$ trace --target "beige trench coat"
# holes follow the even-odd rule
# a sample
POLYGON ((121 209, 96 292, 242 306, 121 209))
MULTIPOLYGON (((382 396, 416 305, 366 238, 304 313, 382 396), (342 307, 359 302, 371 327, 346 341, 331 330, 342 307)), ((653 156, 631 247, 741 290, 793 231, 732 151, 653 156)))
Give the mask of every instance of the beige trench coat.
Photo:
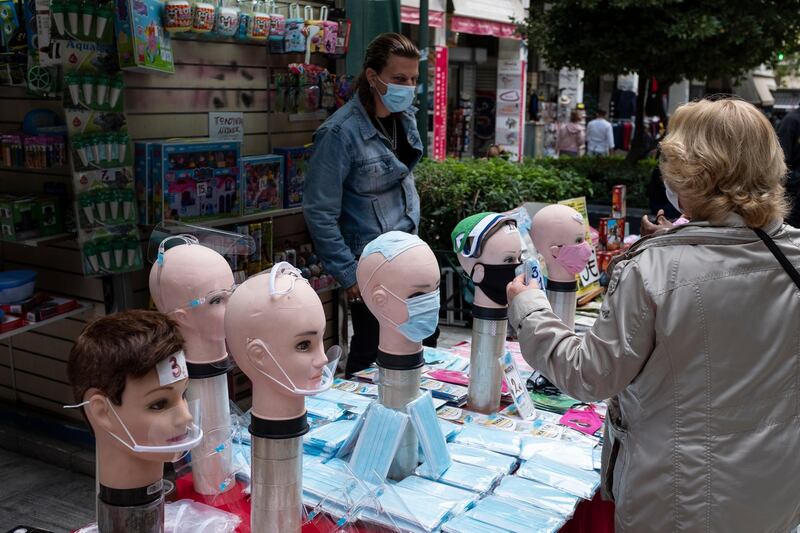
MULTIPOLYGON (((604 489, 616 500, 616 531, 637 533, 682 531, 720 533, 784 533, 800 522, 800 292, 762 241, 733 214, 725 227, 712 227, 704 223, 691 224, 641 242, 616 267, 596 325, 581 339, 564 326, 552 312, 543 291, 523 292, 510 303, 510 321, 518 332, 524 358, 568 394, 585 401, 612 398, 606 428, 603 471, 604 489)), ((800 230, 776 223, 765 228, 794 266, 800 270, 800 230)))

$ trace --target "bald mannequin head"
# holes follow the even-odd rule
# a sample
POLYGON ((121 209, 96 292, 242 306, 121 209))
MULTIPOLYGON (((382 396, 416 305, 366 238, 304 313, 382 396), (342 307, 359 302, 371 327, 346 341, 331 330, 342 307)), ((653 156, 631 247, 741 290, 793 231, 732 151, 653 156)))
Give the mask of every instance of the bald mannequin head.
MULTIPOLYGON (((555 281, 564 282, 575 281, 576 272, 570 272, 564 265, 559 259, 565 247, 576 245, 585 245, 586 230, 582 215, 572 208, 564 205, 554 204, 543 208, 533 217, 531 233, 532 240, 537 251, 542 257, 547 267, 548 279, 555 281)), ((591 249, 586 260, 591 256, 591 249)), ((585 268, 586 261, 582 264, 585 268)), ((578 271, 583 270, 582 266, 578 271)))
POLYGON ((186 361, 197 364, 216 362, 222 360, 227 356, 225 348, 224 319, 225 306, 228 294, 223 293, 213 294, 221 289, 230 289, 234 282, 233 274, 225 258, 214 250, 198 244, 183 244, 164 251, 163 261, 155 263, 150 271, 149 284, 150 292, 157 309, 177 322, 185 341, 186 361), (193 300, 205 299, 196 306, 190 305, 193 300))
POLYGON ((304 397, 291 392, 277 382, 311 390, 319 384, 322 378, 322 370, 328 362, 323 345, 326 321, 323 307, 316 293, 305 280, 295 278, 287 273, 276 277, 276 290, 283 291, 292 288, 287 294, 270 295, 270 275, 266 273, 252 277, 239 286, 229 300, 225 315, 225 331, 230 352, 239 367, 251 380, 253 388, 253 413, 260 418, 270 420, 283 420, 297 418, 305 412, 304 397))

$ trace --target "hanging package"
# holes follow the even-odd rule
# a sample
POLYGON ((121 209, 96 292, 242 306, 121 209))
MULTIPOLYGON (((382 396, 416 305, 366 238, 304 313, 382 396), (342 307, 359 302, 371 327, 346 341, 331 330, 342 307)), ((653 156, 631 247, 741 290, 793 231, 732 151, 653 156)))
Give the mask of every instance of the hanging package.
POLYGON ((289 7, 289 18, 286 19, 285 40, 285 53, 301 53, 306 51, 306 43, 304 33, 304 18, 301 16, 299 4, 293 2, 289 7))
POLYGON ((277 5, 273 0, 270 16, 269 45, 271 53, 285 53, 285 48, 286 24, 286 20, 284 15, 279 14, 277 5))

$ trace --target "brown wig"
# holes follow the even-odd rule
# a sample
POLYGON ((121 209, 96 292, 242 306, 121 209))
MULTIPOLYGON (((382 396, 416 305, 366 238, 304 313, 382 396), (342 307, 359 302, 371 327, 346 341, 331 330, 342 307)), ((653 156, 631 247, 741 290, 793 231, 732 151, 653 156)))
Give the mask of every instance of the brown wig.
POLYGON ((141 378, 154 369, 158 363, 182 349, 183 340, 177 324, 165 315, 159 312, 142 310, 129 310, 100 318, 87 325, 74 344, 70 352, 67 369, 68 376, 77 402, 82 402, 87 391, 92 388, 97 388, 115 404, 120 406, 127 378, 141 378))
POLYGON ((383 33, 371 41, 367 48, 361 73, 356 81, 356 91, 360 100, 370 117, 374 117, 376 112, 375 104, 370 85, 366 75, 366 69, 371 68, 380 74, 388 63, 391 55, 414 59, 420 59, 420 52, 411 40, 407 37, 397 33, 383 33))

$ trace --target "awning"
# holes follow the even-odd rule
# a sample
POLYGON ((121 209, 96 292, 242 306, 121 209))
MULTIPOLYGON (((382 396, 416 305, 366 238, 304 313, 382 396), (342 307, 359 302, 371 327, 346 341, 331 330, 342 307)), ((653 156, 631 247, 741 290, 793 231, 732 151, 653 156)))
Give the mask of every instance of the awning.
MULTIPOLYGON (((405 6, 401 6, 401 22, 408 24, 419 25, 420 17, 419 9, 405 6)), ((444 28, 444 12, 429 10, 428 22, 430 27, 440 28, 444 28)))
POLYGON ((775 105, 775 99, 772 93, 777 87, 773 76, 768 76, 757 74, 751 74, 740 83, 734 90, 736 95, 755 105, 763 107, 771 107, 775 105))
POLYGON ((515 34, 515 27, 512 20, 522 21, 525 15, 522 0, 453 0, 453 15, 451 19, 451 31, 504 38, 518 38, 515 34))

